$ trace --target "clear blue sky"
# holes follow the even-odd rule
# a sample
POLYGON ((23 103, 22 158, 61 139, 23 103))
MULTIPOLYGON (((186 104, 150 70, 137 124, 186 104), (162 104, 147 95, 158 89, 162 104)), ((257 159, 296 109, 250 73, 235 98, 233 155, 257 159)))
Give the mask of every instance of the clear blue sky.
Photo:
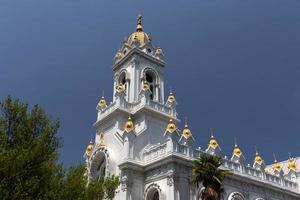
POLYGON ((215 127, 216 136, 225 154, 231 155, 235 136, 246 157, 246 163, 252 163, 255 144, 267 162, 273 162, 273 151, 280 160, 286 159, 289 151, 294 156, 300 156, 300 26, 300 0, 257 0, 245 1, 237 0, 151 1, 51 0, 0 0, 0 99, 4 99, 8 94, 32 104, 40 104, 55 118, 60 118, 62 126, 59 133, 65 143, 61 151, 61 160, 68 166, 81 162, 85 148, 94 132, 92 125, 96 118, 96 105, 103 89, 109 102, 112 96, 112 70, 113 58, 124 37, 129 35, 135 28, 137 14, 141 12, 144 16, 143 25, 145 31, 151 34, 154 43, 162 46, 166 59, 166 89, 172 87, 179 103, 178 110, 180 118, 188 117, 191 129, 199 145, 205 148, 209 138, 209 127, 215 127))

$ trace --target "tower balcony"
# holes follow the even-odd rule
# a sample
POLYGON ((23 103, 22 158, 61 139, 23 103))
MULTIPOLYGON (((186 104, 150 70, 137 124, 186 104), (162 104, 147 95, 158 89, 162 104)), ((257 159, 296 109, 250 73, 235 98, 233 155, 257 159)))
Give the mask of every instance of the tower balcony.
POLYGON ((127 102, 125 99, 121 98, 117 98, 116 100, 109 105, 104 109, 102 110, 98 110, 98 114, 96 124, 103 119, 108 117, 113 113, 119 110, 119 111, 123 111, 131 114, 134 115, 134 114, 143 110, 147 110, 147 111, 162 115, 169 119, 170 118, 174 118, 172 119, 178 120, 177 117, 176 109, 174 107, 170 107, 159 102, 153 101, 154 100, 144 101, 141 98, 139 101, 131 103, 127 102))

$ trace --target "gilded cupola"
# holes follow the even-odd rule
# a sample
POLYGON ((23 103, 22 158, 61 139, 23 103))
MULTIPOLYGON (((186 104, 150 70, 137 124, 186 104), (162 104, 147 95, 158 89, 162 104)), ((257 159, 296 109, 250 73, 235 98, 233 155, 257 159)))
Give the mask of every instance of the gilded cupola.
POLYGON ((143 81, 141 90, 143 91, 147 91, 149 88, 149 83, 147 81, 143 81))
POLYGON ((86 149, 86 155, 89 156, 91 155, 92 151, 94 146, 92 141, 90 141, 90 142, 86 149))
POLYGON ((103 95, 102 96, 99 101, 98 104, 98 105, 102 110, 107 106, 106 101, 103 95))
POLYGON ((281 171, 282 168, 281 163, 278 162, 276 158, 275 158, 274 162, 272 166, 273 170, 276 171, 281 171))
POLYGON ((293 158, 290 157, 287 163, 287 168, 290 170, 294 170, 295 172, 297 167, 296 163, 296 159, 294 158, 293 158))
POLYGON ((126 122, 124 127, 124 131, 128 133, 132 131, 134 131, 134 124, 132 118, 131 120, 131 116, 129 116, 126 122))
POLYGON ((184 128, 182 132, 182 136, 187 139, 193 136, 192 135, 192 134, 188 126, 188 125, 186 120, 184 128))
POLYGON ((238 158, 242 156, 242 152, 236 143, 234 146, 233 152, 233 156, 239 157, 238 158))
POLYGON ((137 41, 141 44, 139 45, 142 46, 147 43, 151 41, 151 39, 149 35, 147 33, 143 32, 142 21, 142 17, 140 14, 137 19, 137 24, 136 31, 134 32, 128 37, 127 42, 130 46, 131 45, 135 42, 137 41))
POLYGON ((264 162, 262 158, 258 152, 259 151, 256 151, 254 161, 254 166, 255 164, 262 165, 264 162))
POLYGON ((167 125, 166 130, 168 132, 172 133, 177 130, 176 124, 174 123, 172 119, 170 119, 167 125))
POLYGON ((214 130, 212 127, 210 130, 211 133, 210 140, 209 140, 207 149, 205 151, 210 154, 213 155, 220 155, 221 153, 221 149, 215 137, 214 136, 214 130))
POLYGON ((208 147, 210 147, 214 149, 217 149, 215 148, 219 147, 218 143, 215 137, 213 136, 215 135, 211 135, 209 142, 208 147))
POLYGON ((171 104, 176 101, 175 97, 172 91, 171 90, 167 99, 167 102, 171 104))
POLYGON ((121 83, 119 83, 116 87, 117 92, 120 93, 125 91, 125 86, 121 83))
POLYGON ((163 52, 161 47, 157 47, 155 53, 155 55, 163 55, 163 52))

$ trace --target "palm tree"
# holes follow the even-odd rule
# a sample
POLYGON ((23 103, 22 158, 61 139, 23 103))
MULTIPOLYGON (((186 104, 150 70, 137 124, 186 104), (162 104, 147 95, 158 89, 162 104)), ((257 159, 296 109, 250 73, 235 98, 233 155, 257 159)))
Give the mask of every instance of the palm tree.
POLYGON ((223 159, 220 157, 212 155, 206 154, 202 154, 198 159, 193 162, 192 173, 192 180, 193 184, 197 185, 197 187, 202 183, 204 187, 204 189, 201 193, 201 199, 204 200, 219 200, 221 195, 221 187, 224 179, 226 175, 232 174, 230 170, 221 169, 220 167, 223 163, 223 159))

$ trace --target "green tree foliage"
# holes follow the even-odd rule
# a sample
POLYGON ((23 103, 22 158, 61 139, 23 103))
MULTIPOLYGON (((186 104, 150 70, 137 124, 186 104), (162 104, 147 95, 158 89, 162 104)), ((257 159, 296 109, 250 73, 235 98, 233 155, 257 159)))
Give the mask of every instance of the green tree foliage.
POLYGON ((14 100, 9 95, 6 100, 0 104, 0 199, 3 200, 91 200, 113 199, 115 195, 117 187, 119 186, 119 178, 115 176, 110 176, 92 181, 88 184, 85 174, 86 170, 83 164, 72 167, 65 173, 62 169, 62 165, 57 162, 58 154, 58 150, 61 145, 61 141, 57 135, 59 124, 58 120, 52 120, 50 116, 46 114, 42 108, 36 105, 30 110, 27 104, 23 103, 18 100, 14 100))
POLYGON ((192 173, 192 181, 197 187, 202 183, 204 187, 204 189, 201 194, 201 199, 206 200, 218 200, 220 199, 221 191, 221 187, 224 179, 227 175, 231 174, 231 171, 229 170, 224 169, 220 168, 223 162, 222 158, 217 156, 206 154, 202 154, 198 159, 193 162, 192 173))
POLYGON ((57 131, 59 127, 59 122, 50 118, 39 106, 35 105, 29 113, 28 109, 28 105, 23 103, 18 100, 13 100, 9 95, 6 100, 0 104, 0 181, 0 193, 1 199, 10 199, 8 200, 19 199, 27 200, 34 199, 54 199, 58 197, 62 183, 63 173, 60 166, 56 162, 58 155, 57 150, 61 143, 57 135, 57 131))

